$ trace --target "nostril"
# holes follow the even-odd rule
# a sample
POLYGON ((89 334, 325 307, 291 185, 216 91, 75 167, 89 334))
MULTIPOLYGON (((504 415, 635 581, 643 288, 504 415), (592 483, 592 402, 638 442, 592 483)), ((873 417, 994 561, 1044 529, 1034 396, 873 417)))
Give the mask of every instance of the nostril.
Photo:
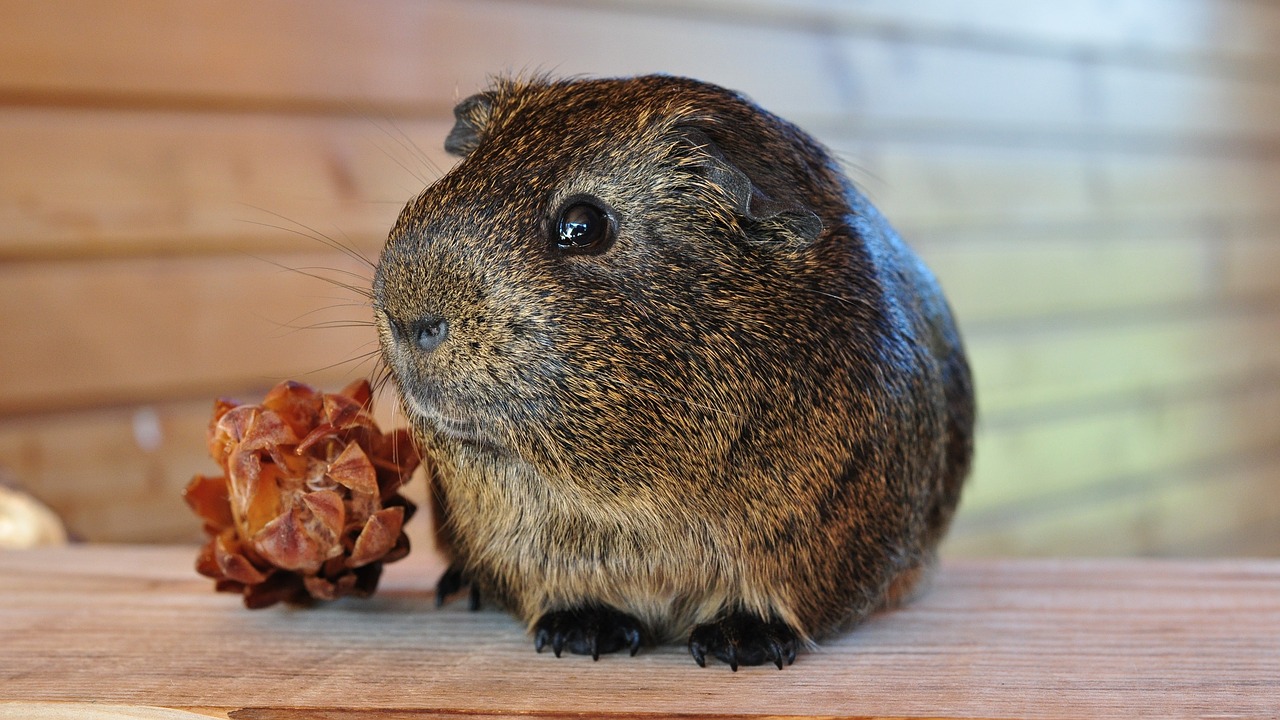
POLYGON ((412 323, 410 337, 423 351, 431 351, 438 347, 446 338, 448 334, 448 323, 445 319, 433 316, 426 316, 412 323))

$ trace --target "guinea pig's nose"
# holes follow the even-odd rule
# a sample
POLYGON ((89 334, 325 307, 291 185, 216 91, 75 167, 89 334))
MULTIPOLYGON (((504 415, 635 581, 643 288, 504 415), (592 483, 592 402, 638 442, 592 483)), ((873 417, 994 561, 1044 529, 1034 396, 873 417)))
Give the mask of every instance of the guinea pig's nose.
POLYGON ((417 345, 423 351, 433 351, 448 337, 449 327, 447 320, 441 317, 430 315, 426 315, 411 323, 409 329, 409 339, 417 345))

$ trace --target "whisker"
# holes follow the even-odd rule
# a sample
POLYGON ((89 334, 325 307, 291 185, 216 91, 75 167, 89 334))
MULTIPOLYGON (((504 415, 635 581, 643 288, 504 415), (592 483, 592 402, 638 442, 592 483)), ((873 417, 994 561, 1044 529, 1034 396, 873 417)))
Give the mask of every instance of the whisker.
POLYGON ((360 252, 348 238, 348 242, 343 242, 312 227, 299 222, 281 214, 264 208, 246 204, 245 206, 254 210, 274 217, 290 225, 280 225, 249 219, 241 219, 240 222, 289 233, 315 241, 341 253, 354 260, 372 269, 376 268, 376 263, 360 252))
MULTIPOLYGON (((370 141, 376 147, 393 162, 424 187, 431 184, 432 180, 412 168, 405 162, 401 158, 398 154, 392 151, 375 141, 370 141)), ((403 143, 399 143, 389 132, 379 126, 379 129, 389 138, 403 147, 403 143)), ((435 165, 424 156, 417 158, 422 161, 429 166, 435 165)), ((412 190, 408 192, 412 195, 412 190)))
POLYGON ((314 296, 314 299, 329 301, 330 305, 309 312, 308 314, 324 310, 351 309, 356 309, 369 310, 373 307, 371 303, 358 301, 349 301, 345 298, 325 296, 314 296))
POLYGON ((345 275, 358 280, 361 280, 367 283, 371 283, 371 277, 358 272, 341 268, 328 267, 324 266, 297 266, 294 270, 313 271, 322 271, 345 275))
POLYGON ((368 361, 372 358, 380 353, 380 350, 373 350, 328 365, 304 372, 303 376, 315 375, 323 372, 355 363, 357 363, 356 367, 368 361))
POLYGON ((322 321, 309 324, 275 323, 278 332, 271 336, 274 339, 286 338, 300 332, 318 330, 357 329, 370 328, 373 324, 357 321, 333 320, 329 321, 322 321))
MULTIPOLYGON (((392 119, 383 118, 381 122, 371 116, 364 117, 387 138, 416 160, 437 178, 443 175, 443 171, 432 159, 429 153, 419 145, 400 128, 392 119)), ((379 149, 383 151, 389 158, 425 186, 432 182, 432 178, 423 176, 402 162, 399 155, 388 150, 379 145, 379 149)))
MULTIPOLYGON (((331 268, 314 267, 309 269, 289 266, 261 256, 249 254, 250 257, 283 270, 321 281, 346 290, 372 301, 374 292, 369 288, 340 281, 314 271, 323 270, 337 272, 342 271, 331 268)), ((356 277, 360 277, 357 273, 356 277)))
POLYGON ((334 320, 317 322, 307 325, 284 325, 293 331, 320 329, 336 329, 359 328, 368 328, 375 327, 374 323, 355 320, 334 320))

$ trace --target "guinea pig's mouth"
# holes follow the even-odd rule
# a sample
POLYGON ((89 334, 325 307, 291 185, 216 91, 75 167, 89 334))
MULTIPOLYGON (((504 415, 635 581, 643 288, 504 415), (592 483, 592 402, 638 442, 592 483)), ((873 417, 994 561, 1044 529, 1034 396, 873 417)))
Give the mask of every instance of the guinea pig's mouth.
POLYGON ((485 423, 474 417, 441 410, 431 403, 427 403, 411 394, 406 394, 405 398, 412 413, 435 429, 441 435, 447 439, 466 444, 482 446, 500 450, 503 446, 489 429, 485 423))

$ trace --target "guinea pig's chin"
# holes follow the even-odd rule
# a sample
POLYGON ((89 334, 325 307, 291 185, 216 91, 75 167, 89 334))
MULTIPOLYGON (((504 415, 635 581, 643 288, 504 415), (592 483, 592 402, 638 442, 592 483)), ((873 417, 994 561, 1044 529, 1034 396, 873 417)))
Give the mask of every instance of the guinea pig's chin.
POLYGON ((446 440, 500 450, 504 447, 493 432, 480 420, 470 415, 462 415, 437 408, 434 404, 423 401, 411 394, 406 394, 405 398, 409 409, 416 418, 432 428, 446 440))

